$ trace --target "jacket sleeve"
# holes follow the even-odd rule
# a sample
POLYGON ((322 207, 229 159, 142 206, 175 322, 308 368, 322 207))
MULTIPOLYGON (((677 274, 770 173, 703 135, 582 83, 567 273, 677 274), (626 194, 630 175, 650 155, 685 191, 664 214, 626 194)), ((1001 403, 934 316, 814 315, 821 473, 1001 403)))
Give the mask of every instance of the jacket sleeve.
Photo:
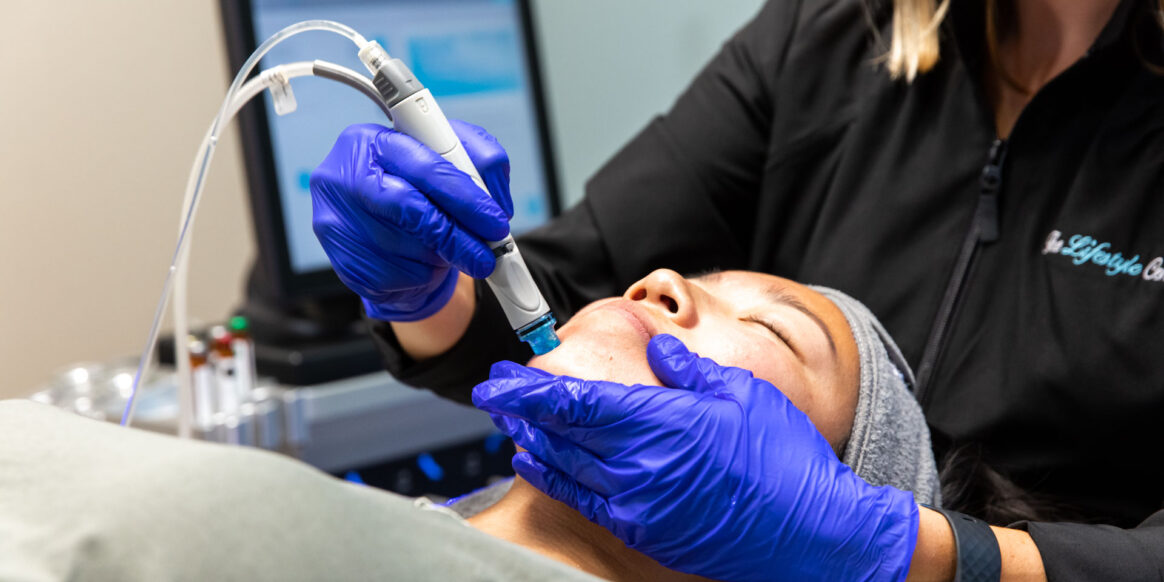
MULTIPOLYGON (((771 93, 796 26, 800 0, 770 0, 753 20, 728 41, 679 98, 668 113, 652 121, 589 181, 583 201, 550 223, 517 239, 529 268, 560 323, 590 301, 622 293, 625 287, 654 269, 667 267, 684 273, 746 267, 762 171, 765 164, 774 109, 771 93)), ((443 396, 466 403, 472 386, 487 377, 489 364, 504 359, 525 362, 532 353, 514 337, 486 285, 477 282, 478 308, 465 336, 445 355, 415 363, 401 352, 388 324, 373 321, 372 328, 391 374, 411 385, 430 388, 443 396)))
POLYGON ((1135 528, 1126 530, 1110 526, 1067 523, 1046 523, 1028 522, 1017 525, 1029 532, 1040 551, 1049 582, 1065 582, 1103 580, 1108 582, 1164 580, 1164 509, 1153 514, 1135 528))

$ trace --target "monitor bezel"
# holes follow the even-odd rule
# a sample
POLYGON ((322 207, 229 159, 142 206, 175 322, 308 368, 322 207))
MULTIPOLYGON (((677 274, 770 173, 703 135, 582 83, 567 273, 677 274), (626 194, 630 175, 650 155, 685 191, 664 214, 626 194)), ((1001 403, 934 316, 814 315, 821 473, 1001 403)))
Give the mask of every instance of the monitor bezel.
MULTIPOLYGON (((347 290, 331 268, 296 273, 292 267, 267 113, 263 100, 254 100, 240 110, 237 117, 245 167, 252 220, 257 248, 256 261, 280 300, 295 301, 343 294, 347 290)), ((560 196, 538 44, 530 0, 516 0, 523 37, 538 136, 542 150, 542 163, 551 220, 561 212, 560 196)), ((257 46, 254 31, 253 12, 250 0, 219 0, 227 48, 228 66, 232 78, 257 46)))

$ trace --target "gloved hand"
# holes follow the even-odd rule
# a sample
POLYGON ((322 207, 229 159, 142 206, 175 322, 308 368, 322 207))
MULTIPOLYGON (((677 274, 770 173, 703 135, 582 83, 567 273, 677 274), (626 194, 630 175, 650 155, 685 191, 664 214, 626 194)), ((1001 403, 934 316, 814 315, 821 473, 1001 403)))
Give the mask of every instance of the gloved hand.
POLYGON ((486 194, 464 173, 416 140, 386 127, 370 124, 350 126, 340 135, 328 156, 312 173, 310 181, 315 232, 340 279, 362 298, 369 316, 387 321, 413 321, 433 315, 448 302, 456 286, 458 269, 478 279, 489 275, 495 266, 494 256, 484 241, 497 241, 508 235, 513 208, 509 190, 509 160, 502 146, 483 129, 457 120, 450 121, 491 194, 486 194))
POLYGON ((916 542, 920 514, 911 493, 869 485, 839 461, 829 444, 805 416, 776 387, 739 368, 725 367, 692 354, 674 336, 660 335, 651 339, 646 356, 656 376, 670 388, 624 385, 556 376, 505 361, 494 365, 490 379, 473 390, 474 404, 493 415, 496 425, 529 452, 515 455, 512 466, 529 483, 608 529, 629 546, 671 568, 722 580, 904 580, 916 542))

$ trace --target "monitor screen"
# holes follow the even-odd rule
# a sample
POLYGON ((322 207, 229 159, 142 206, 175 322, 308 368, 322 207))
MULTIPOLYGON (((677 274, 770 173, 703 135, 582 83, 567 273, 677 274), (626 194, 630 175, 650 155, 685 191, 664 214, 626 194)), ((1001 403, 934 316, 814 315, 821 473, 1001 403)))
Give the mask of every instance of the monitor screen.
MULTIPOLYGON (((249 14, 230 16, 223 1, 225 19, 240 18, 250 29, 250 48, 284 27, 303 20, 326 19, 346 24, 371 40, 377 40, 392 56, 401 59, 436 97, 447 116, 480 125, 497 137, 511 158, 511 189, 515 213, 510 226, 516 234, 544 223, 557 209, 556 193, 528 18, 528 4, 515 0, 249 0, 249 14)), ((315 77, 291 82, 299 109, 289 115, 276 116, 270 96, 265 94, 265 123, 244 125, 265 134, 243 142, 251 149, 263 149, 263 168, 256 167, 254 152, 248 152, 248 172, 271 171, 265 189, 277 191, 267 221, 281 222, 281 232, 283 279, 331 270, 328 260, 312 231, 309 180, 313 168, 324 159, 339 133, 351 123, 390 124, 379 108, 365 96, 344 85, 315 77)), ((282 43, 263 58, 262 68, 295 61, 325 60, 367 73, 356 56, 356 47, 347 39, 325 32, 307 32, 282 43)), ((232 47, 234 71, 247 55, 232 47)))

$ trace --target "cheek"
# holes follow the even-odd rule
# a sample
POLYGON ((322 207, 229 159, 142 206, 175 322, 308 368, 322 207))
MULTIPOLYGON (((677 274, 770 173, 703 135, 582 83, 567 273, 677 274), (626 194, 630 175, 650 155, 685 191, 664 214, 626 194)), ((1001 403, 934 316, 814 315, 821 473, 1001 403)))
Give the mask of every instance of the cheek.
POLYGON ((808 393, 805 366, 787 347, 771 342, 767 337, 745 331, 740 332, 738 326, 714 326, 717 333, 699 332, 687 344, 690 349, 721 364, 742 368, 752 371, 755 377, 766 380, 781 389, 799 408, 808 393), (733 328, 738 332, 733 334, 720 334, 717 329, 733 328))
POLYGON ((763 379, 771 383, 783 392, 791 402, 807 414, 815 408, 814 395, 805 367, 795 355, 783 349, 763 350, 759 353, 753 351, 743 355, 741 367, 751 370, 755 377, 763 379))
POLYGON ((836 448, 847 438, 852 418, 852 408, 845 399, 832 392, 831 380, 815 377, 794 353, 782 346, 773 344, 766 339, 745 334, 735 337, 720 336, 710 337, 706 334, 699 334, 699 338, 692 338, 687 346, 701 355, 722 364, 751 370, 755 376, 772 384, 789 398, 795 406, 807 415, 824 437, 836 448))
POLYGON ((777 358, 767 362, 758 363, 753 370, 755 375, 770 382, 784 393, 794 405, 808 416, 818 430, 836 450, 847 440, 850 431, 853 413, 852 406, 844 396, 833 391, 832 380, 817 376, 804 367, 796 357, 791 355, 786 358, 777 358))

